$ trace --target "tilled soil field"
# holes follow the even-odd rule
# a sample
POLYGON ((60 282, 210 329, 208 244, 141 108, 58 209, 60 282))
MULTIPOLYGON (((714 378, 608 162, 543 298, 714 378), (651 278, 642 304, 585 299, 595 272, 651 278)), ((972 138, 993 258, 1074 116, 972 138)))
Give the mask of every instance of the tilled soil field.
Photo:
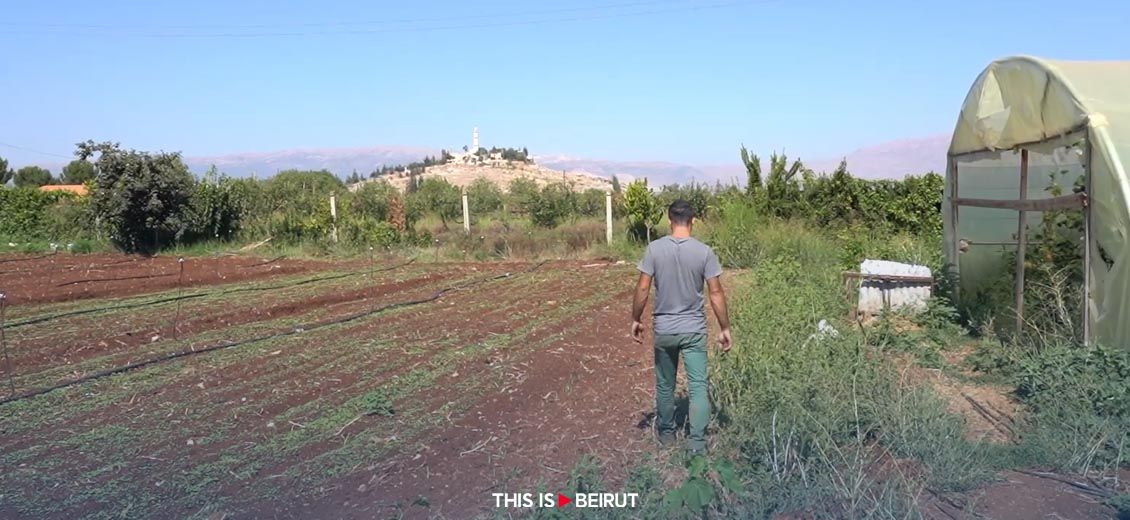
POLYGON ((565 484, 568 470, 586 455, 595 455, 612 482, 650 449, 651 353, 625 335, 635 270, 626 265, 575 262, 443 264, 388 260, 342 264, 242 258, 188 259, 182 285, 175 258, 137 260, 113 255, 57 256, 1 264, 0 290, 9 294, 6 330, 14 390, 0 392, 0 518, 299 518, 470 517, 491 514, 492 490, 528 491, 565 484))

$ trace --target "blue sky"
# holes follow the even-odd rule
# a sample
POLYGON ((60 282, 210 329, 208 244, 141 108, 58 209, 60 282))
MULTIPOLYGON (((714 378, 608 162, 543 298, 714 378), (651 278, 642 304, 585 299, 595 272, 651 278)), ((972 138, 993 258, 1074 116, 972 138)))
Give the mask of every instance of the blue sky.
POLYGON ((1095 0, 1085 10, 1050 1, 884 1, 836 2, 828 0, 590 0, 560 3, 419 1, 415 2, 121 1, 16 2, 6 6, 0 24, 0 154, 14 164, 57 163, 64 159, 9 146, 68 156, 80 139, 116 140, 131 148, 177 150, 191 156, 298 148, 388 145, 456 147, 466 144, 470 126, 479 125, 486 145, 526 146, 533 152, 621 160, 657 160, 699 164, 731 163, 741 142, 762 153, 783 149, 802 157, 829 157, 879 142, 949 132, 968 86, 991 59, 1016 53, 1067 59, 1128 59, 1130 4, 1122 0, 1095 0))

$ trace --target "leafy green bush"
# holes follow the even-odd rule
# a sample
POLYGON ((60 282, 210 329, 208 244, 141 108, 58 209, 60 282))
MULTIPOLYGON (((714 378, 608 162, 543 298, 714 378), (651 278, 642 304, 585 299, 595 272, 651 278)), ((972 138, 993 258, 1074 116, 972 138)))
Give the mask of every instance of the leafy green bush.
POLYGON ((530 218, 535 225, 547 228, 554 228, 564 220, 575 213, 575 196, 569 187, 562 183, 553 183, 543 187, 536 197, 536 201, 530 209, 530 218))
POLYGON ((441 220, 444 229, 448 229, 450 221, 454 221, 461 216, 462 212, 461 194, 460 189, 450 183, 444 178, 430 177, 423 180, 418 190, 409 196, 410 201, 409 206, 425 212, 436 214, 441 220))
POLYGON ((624 194, 624 204, 629 224, 629 233, 631 237, 638 241, 650 242, 653 238, 654 230, 663 215, 663 211, 651 190, 648 187, 646 178, 631 182, 624 194))
POLYGON ((705 184, 697 183, 692 180, 690 183, 681 185, 665 185, 655 194, 656 202, 661 210, 665 210, 674 201, 680 199, 687 201, 694 209, 696 217, 700 219, 707 218, 710 212, 710 204, 714 196, 711 191, 705 184))
POLYGON ((178 240, 190 230, 191 222, 190 206, 195 180, 177 153, 151 154, 144 152, 122 150, 116 143, 96 143, 88 141, 79 145, 79 155, 82 160, 98 155, 96 166, 99 173, 95 180, 92 196, 92 210, 114 245, 125 252, 152 253, 178 240))
POLYGON ((503 206, 503 194, 500 188, 494 183, 483 177, 478 177, 468 186, 467 190, 469 209, 473 216, 480 216, 500 210, 503 206))
POLYGON ((575 211, 578 216, 599 217, 604 217, 606 209, 606 194, 603 190, 592 188, 576 194, 576 204, 575 211))
POLYGON ((379 181, 365 183, 348 197, 348 208, 350 217, 367 218, 379 221, 388 221, 390 214, 390 198, 399 192, 388 182, 381 180, 379 181))
POLYGON ((249 183, 229 178, 217 172, 213 166, 201 182, 196 183, 190 206, 191 218, 190 230, 184 237, 189 240, 208 240, 212 239, 229 240, 239 231, 252 193, 249 183))
POLYGON ((390 223, 366 217, 346 219, 340 231, 344 240, 357 247, 378 247, 383 249, 391 247, 401 242, 401 234, 390 223))
POLYGON ((530 214, 537 202, 540 190, 536 182, 529 178, 523 176, 514 179, 510 182, 506 199, 507 210, 513 214, 525 215, 530 214))
POLYGON ((44 192, 29 188, 21 188, 13 189, 0 187, 0 232, 0 236, 17 240, 38 240, 42 239, 61 240, 90 236, 92 231, 89 210, 89 199, 85 197, 78 197, 68 192, 44 192))
POLYGON ((1017 395, 1037 408, 1049 400, 1058 400, 1068 393, 1082 396, 1097 415, 1130 416, 1130 358, 1130 351, 1099 346, 1085 347, 1054 345, 1020 358, 1016 375, 1017 395))

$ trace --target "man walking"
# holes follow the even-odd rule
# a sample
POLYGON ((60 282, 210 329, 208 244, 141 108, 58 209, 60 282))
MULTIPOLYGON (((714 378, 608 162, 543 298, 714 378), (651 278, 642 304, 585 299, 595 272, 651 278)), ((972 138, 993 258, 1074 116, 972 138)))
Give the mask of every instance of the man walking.
POLYGON ((723 352, 728 352, 732 344, 726 299, 720 280, 722 272, 718 258, 710 247, 691 237, 695 213, 689 203, 681 199, 672 203, 667 210, 672 234, 651 242, 638 266, 640 273, 633 302, 631 334, 636 341, 642 343, 644 328, 641 321, 653 280, 657 291, 653 311, 656 396, 659 440, 664 446, 675 442, 675 412, 674 391, 680 353, 684 360, 689 386, 689 412, 690 433, 687 450, 698 455, 706 450, 705 431, 710 413, 707 386, 707 324, 704 306, 703 287, 708 286, 712 308, 721 329, 718 340, 723 352))

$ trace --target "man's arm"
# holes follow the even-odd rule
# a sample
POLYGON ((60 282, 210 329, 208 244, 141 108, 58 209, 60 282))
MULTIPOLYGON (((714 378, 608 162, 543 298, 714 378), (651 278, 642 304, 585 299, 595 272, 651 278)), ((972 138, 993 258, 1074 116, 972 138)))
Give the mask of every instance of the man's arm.
POLYGON ((652 276, 642 272, 641 271, 633 298, 631 335, 636 342, 642 343, 644 328, 642 324, 642 316, 649 298, 652 280, 652 276))
POLYGON ((720 327, 719 342, 723 352, 728 352, 732 346, 732 340, 730 330, 730 323, 726 298, 724 290, 721 283, 721 276, 716 276, 707 280, 711 305, 720 327))

